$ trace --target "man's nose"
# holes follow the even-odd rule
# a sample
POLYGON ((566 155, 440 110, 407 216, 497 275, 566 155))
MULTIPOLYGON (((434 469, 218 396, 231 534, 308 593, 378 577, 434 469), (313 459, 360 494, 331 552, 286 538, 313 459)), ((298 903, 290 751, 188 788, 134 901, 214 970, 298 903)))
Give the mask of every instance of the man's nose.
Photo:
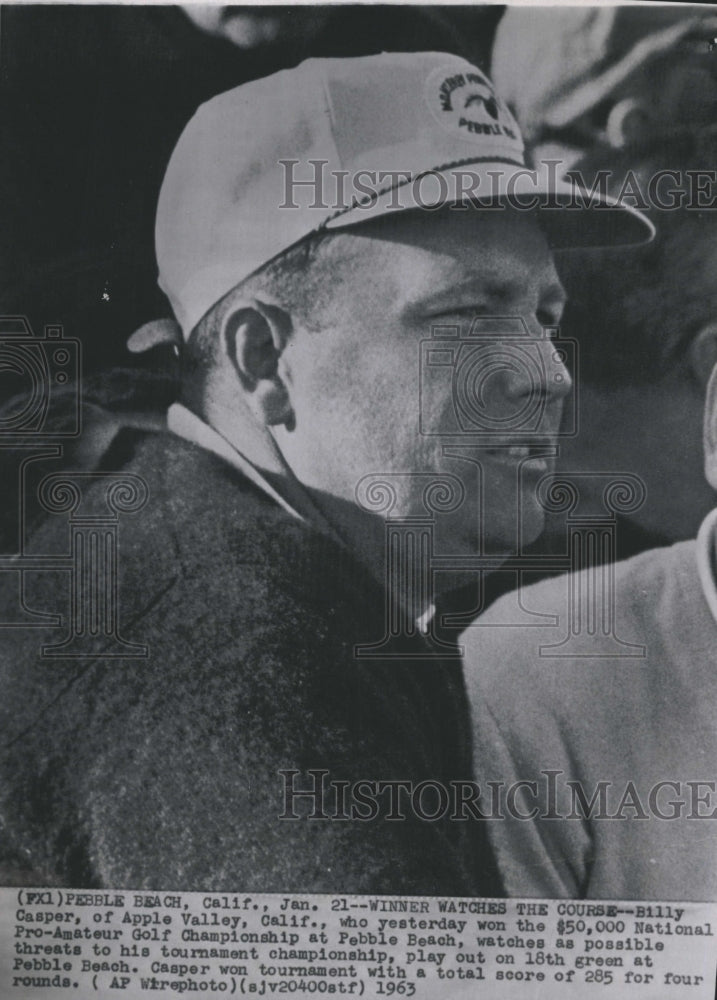
POLYGON ((569 359, 564 345, 553 340, 550 330, 544 328, 535 321, 530 331, 532 337, 524 343, 514 342, 514 362, 505 367, 503 389, 508 397, 517 400, 530 396, 557 403, 562 400, 572 391, 573 381, 567 365, 569 359))

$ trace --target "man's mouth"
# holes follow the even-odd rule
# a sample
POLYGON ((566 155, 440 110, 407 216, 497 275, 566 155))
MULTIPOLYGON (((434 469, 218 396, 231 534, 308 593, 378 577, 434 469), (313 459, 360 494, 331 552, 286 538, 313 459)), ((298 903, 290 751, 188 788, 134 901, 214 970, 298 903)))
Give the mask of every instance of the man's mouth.
POLYGON ((520 445, 496 445, 482 449, 486 453, 492 457, 510 460, 531 459, 546 459, 554 457, 554 450, 555 446, 553 442, 541 442, 537 443, 520 445))

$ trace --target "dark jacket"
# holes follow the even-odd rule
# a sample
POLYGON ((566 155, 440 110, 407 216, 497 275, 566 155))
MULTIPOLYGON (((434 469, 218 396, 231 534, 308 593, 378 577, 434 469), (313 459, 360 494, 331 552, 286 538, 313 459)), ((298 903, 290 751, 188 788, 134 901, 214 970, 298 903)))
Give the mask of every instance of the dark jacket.
MULTIPOLYGON (((41 645, 61 641, 67 627, 0 629, 2 692, 0 699, 2 854, 6 882, 214 891, 359 892, 469 895, 496 893, 479 829, 473 821, 422 820, 405 807, 406 820, 374 820, 306 819, 314 806, 304 798, 293 806, 302 819, 279 819, 285 807, 283 770, 296 770, 295 787, 311 787, 308 769, 328 770, 326 781, 463 780, 471 776, 468 711, 459 662, 430 659, 355 659, 354 645, 382 639, 385 595, 348 553, 277 506, 223 460, 170 434, 122 435, 104 465, 143 477, 150 497, 142 511, 122 517, 119 528, 119 607, 122 638, 148 646, 147 658, 51 658, 40 656, 41 645)), ((65 569, 26 574, 26 607, 68 615, 70 574, 65 569)), ((44 554, 68 552, 68 514, 51 514, 34 534, 31 550, 44 554)), ((16 573, 2 573, 2 612, 18 600, 16 573)), ((336 800, 328 784, 323 811, 335 815, 336 800)), ((426 653, 423 640, 416 639, 404 654, 426 653)))

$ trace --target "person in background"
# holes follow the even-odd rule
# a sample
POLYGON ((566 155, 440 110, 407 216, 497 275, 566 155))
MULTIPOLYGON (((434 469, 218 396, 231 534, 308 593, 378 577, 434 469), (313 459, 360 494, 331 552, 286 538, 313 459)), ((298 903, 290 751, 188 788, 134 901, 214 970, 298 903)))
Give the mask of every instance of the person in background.
POLYGON ((717 104, 717 52, 713 42, 717 29, 717 7, 708 4, 636 5, 508 6, 495 32, 490 63, 492 76, 522 126, 526 142, 536 159, 558 158, 566 170, 596 150, 635 150, 664 135, 665 126, 685 132, 711 126, 717 104))
MULTIPOLYGON (((514 606, 504 596, 482 618, 483 628, 466 632, 465 670, 473 717, 476 778, 483 788, 489 780, 522 788, 513 808, 486 826, 508 894, 523 897, 714 901, 717 895, 717 858, 712 830, 717 810, 714 776, 717 771, 717 534, 717 507, 704 518, 695 539, 644 552, 614 566, 611 607, 615 631, 584 628, 572 636, 570 650, 556 648, 575 612, 590 617, 590 570, 545 581, 523 590, 524 605, 534 611, 558 616, 558 627, 501 628, 514 606)), ((704 469, 713 498, 717 487, 717 367, 707 387, 704 426, 704 469)), ((678 462, 666 487, 678 500, 681 490, 681 470, 678 462)))

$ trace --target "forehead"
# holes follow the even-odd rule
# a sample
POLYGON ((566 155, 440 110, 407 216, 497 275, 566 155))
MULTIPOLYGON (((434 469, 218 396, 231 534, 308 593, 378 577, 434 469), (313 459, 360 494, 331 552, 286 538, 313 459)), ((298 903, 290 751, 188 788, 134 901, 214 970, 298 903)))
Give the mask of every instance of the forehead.
POLYGON ((466 209, 444 209, 434 212, 421 211, 396 213, 343 231, 346 237, 345 249, 352 263, 350 273, 358 283, 371 279, 376 289, 387 283, 401 286, 393 291, 409 295, 420 292, 424 295, 432 290, 426 283, 435 287, 465 283, 504 284, 520 277, 520 284, 527 290, 536 284, 555 283, 557 279, 551 251, 535 213, 521 212, 512 209, 478 210, 470 207, 466 209))

